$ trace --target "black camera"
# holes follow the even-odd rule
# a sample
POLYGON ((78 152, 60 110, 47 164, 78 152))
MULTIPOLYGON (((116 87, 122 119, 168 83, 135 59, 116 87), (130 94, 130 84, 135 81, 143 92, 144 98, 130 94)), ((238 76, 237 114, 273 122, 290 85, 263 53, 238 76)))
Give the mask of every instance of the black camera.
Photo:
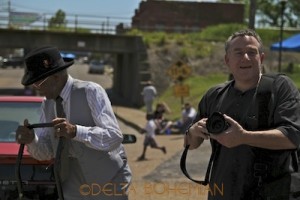
POLYGON ((224 131, 230 126, 228 122, 227 123, 222 113, 218 112, 214 112, 207 120, 206 125, 206 127, 209 133, 214 134, 219 134, 224 131))

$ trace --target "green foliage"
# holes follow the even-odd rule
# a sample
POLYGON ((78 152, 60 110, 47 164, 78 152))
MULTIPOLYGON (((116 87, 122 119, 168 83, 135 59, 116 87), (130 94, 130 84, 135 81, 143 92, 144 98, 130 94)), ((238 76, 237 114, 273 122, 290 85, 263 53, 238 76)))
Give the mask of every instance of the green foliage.
MULTIPOLYGON (((211 48, 209 43, 205 43, 205 41, 219 41, 223 42, 227 39, 229 35, 238 30, 247 28, 247 25, 241 24, 218 24, 220 25, 210 26, 206 28, 200 32, 187 33, 183 34, 179 33, 152 32, 144 32, 134 29, 127 33, 129 35, 135 35, 142 36, 145 43, 147 46, 153 45, 162 46, 169 43, 174 42, 178 45, 183 46, 182 55, 187 55, 185 54, 190 53, 193 55, 198 55, 195 57, 204 57, 211 52, 211 48), (192 51, 198 51, 196 52, 190 52, 192 51)), ((261 37, 265 45, 268 45, 275 42, 279 41, 279 29, 256 29, 257 32, 261 37)), ((295 32, 284 30, 283 34, 283 38, 291 37, 295 32)))
POLYGON ((199 59, 210 56, 212 52, 212 47, 210 43, 209 42, 201 41, 195 41, 197 42, 193 42, 193 45, 189 44, 181 45, 183 46, 180 51, 180 56, 183 58, 187 58, 187 57, 199 59))
POLYGON ((90 33, 90 30, 85 28, 78 28, 75 30, 74 28, 62 27, 48 27, 47 31, 48 29, 48 31, 59 32, 70 32, 85 33, 90 33))
POLYGON ((220 41, 224 41, 234 32, 241 29, 247 28, 247 26, 242 24, 219 24, 221 25, 211 26, 210 26, 206 28, 202 31, 200 33, 200 38, 207 40, 220 41))
POLYGON ((66 19, 66 15, 65 12, 59 9, 56 13, 56 15, 50 19, 49 23, 48 27, 49 25, 49 28, 59 28, 66 27, 67 21, 66 23, 65 17, 66 19))
MULTIPOLYGON (((240 24, 227 24, 225 25, 218 25, 209 27, 200 32, 182 34, 178 33, 148 32, 144 33, 140 31, 134 30, 129 33, 128 34, 141 36, 148 47, 152 46, 156 46, 163 43, 167 44, 174 43, 180 46, 180 58, 202 58, 213 54, 213 41, 219 41, 223 42, 234 32, 241 29, 247 28, 247 26, 240 24)), ((205 76, 193 76, 185 80, 184 83, 188 85, 190 89, 190 95, 182 99, 179 97, 174 97, 173 90, 173 86, 171 86, 164 91, 158 98, 156 102, 166 102, 172 110, 172 113, 166 116, 168 118, 172 120, 179 119, 181 114, 181 102, 190 102, 196 108, 204 93, 211 87, 215 85, 223 82, 228 79, 228 74, 224 73, 225 74, 209 74, 205 76)), ((255 29, 262 38, 266 49, 271 44, 279 40, 279 30, 271 29, 255 29)), ((300 88, 300 65, 294 64, 293 73, 286 73, 294 82, 297 87, 300 88)), ((283 38, 286 38, 296 33, 291 31, 284 30, 283 38)), ((167 52, 166 48, 162 47, 161 51, 167 52)))
POLYGON ((134 29, 125 34, 128 34, 126 35, 142 36, 143 38, 144 43, 148 46, 151 44, 152 45, 162 46, 166 44, 170 40, 170 36, 167 33, 163 32, 146 32, 140 31, 136 29, 134 29))
POLYGON ((137 29, 132 29, 126 33, 127 35, 140 36, 145 36, 143 35, 146 34, 141 31, 137 29))
MULTIPOLYGON (((126 34, 133 35, 142 36, 144 42, 147 47, 155 46, 159 47, 163 47, 168 44, 174 43, 180 47, 179 58, 186 58, 188 57, 193 58, 202 58, 210 56, 213 52, 213 47, 210 41, 218 41, 223 42, 227 39, 229 35, 238 30, 247 28, 247 26, 243 24, 222 24, 214 26, 210 26, 206 28, 200 32, 186 33, 185 34, 179 33, 152 32, 143 32, 136 29, 132 30, 126 34)), ((266 47, 275 42, 279 41, 279 30, 275 29, 255 29, 261 37, 265 46, 266 47)), ((284 30, 283 34, 283 38, 286 38, 296 33, 295 32, 284 30)))
POLYGON ((226 40, 229 35, 237 30, 241 29, 246 28, 246 25, 240 24, 221 24, 214 26, 210 26, 206 28, 200 32, 186 33, 177 33, 155 32, 145 32, 134 29, 128 32, 127 35, 131 35, 142 36, 145 42, 148 44, 160 46, 167 43, 174 42, 177 44, 184 46, 187 46, 188 43, 191 46, 196 45, 197 47, 198 43, 196 42, 205 40, 208 41, 222 41, 226 40))
MULTIPOLYGON (((279 27, 281 23, 280 16, 281 18, 281 12, 283 4, 279 2, 283 2, 285 1, 273 0, 257 0, 257 12, 260 17, 258 22, 262 25, 272 26, 279 27)), ((299 0, 289 0, 284 3, 284 5, 285 11, 283 15, 284 15, 284 19, 286 26, 293 27, 298 27, 300 24, 298 18, 300 14, 300 9, 299 0)))
POLYGON ((233 32, 242 28, 246 28, 246 26, 241 24, 224 24, 222 25, 212 26, 208 27, 201 32, 187 33, 184 34, 180 33, 151 32, 145 32, 134 29, 127 33, 127 35, 131 35, 142 36, 144 42, 147 47, 155 46, 159 47, 163 47, 164 45, 174 43, 181 46, 180 53, 180 58, 185 58, 188 56, 194 58, 202 58, 210 56, 213 52, 212 51, 212 46, 209 41, 222 41, 226 40, 229 35, 233 32))
POLYGON ((284 73, 287 75, 291 78, 296 86, 296 87, 300 89, 300 64, 295 64, 294 66, 293 73, 284 73))
MULTIPOLYGON (((273 29, 257 29, 256 31, 260 36, 264 44, 264 46, 268 46, 273 43, 276 42, 280 41, 279 32, 279 30, 273 29)), ((295 32, 287 31, 283 31, 283 39, 287 38, 295 34, 295 32)))
MULTIPOLYGON (((198 106, 198 104, 203 96, 207 91, 210 88, 216 85, 224 82, 228 80, 228 74, 223 73, 225 74, 210 74, 206 76, 194 76, 187 79, 183 82, 183 84, 188 85, 190 89, 190 94, 189 96, 182 99, 179 97, 174 97, 173 90, 173 86, 169 88, 160 96, 156 102, 166 102, 169 107, 171 108, 172 112, 171 114, 167 115, 167 117, 171 120, 176 120, 180 118, 181 114, 182 101, 183 102, 190 102, 196 109, 198 106)), ((286 73, 293 81, 297 88, 300 88, 300 65, 296 65, 295 68, 294 73, 286 73)))
POLYGON ((83 28, 77 27, 76 30, 73 28, 68 28, 67 26, 66 15, 64 11, 59 9, 56 13, 54 17, 52 17, 49 21, 48 27, 48 31, 68 32, 88 33, 90 32, 90 30, 86 28, 83 28))
POLYGON ((207 90, 211 87, 218 84, 222 83, 228 79, 228 75, 226 74, 209 74, 211 75, 203 76, 193 76, 187 79, 183 82, 184 85, 188 85, 190 89, 189 90, 190 94, 188 97, 184 97, 183 99, 180 97, 174 97, 173 90, 173 86, 169 88, 160 96, 156 102, 156 103, 161 102, 165 102, 171 108, 172 112, 171 114, 166 117, 170 119, 171 120, 175 120, 180 118, 181 114, 181 110, 182 104, 180 103, 190 102, 196 109, 197 107, 199 102, 202 97, 207 90))
POLYGON ((86 28, 77 27, 76 31, 75 29, 74 32, 81 33, 90 33, 90 30, 86 28))
POLYGON ((159 33, 157 36, 157 40, 156 44, 159 46, 164 46, 166 43, 166 34, 162 33, 159 33))

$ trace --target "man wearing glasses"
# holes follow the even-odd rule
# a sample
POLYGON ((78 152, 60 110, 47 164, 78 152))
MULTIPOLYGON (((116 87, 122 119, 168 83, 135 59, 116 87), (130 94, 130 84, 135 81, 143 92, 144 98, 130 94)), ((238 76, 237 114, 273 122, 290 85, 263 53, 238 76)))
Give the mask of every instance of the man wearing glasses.
POLYGON ((67 68, 74 63, 73 59, 62 58, 56 47, 44 47, 33 50, 25 58, 26 67, 22 82, 23 86, 28 86, 32 85, 40 94, 46 97, 42 105, 41 122, 52 122, 54 127, 32 130, 27 128, 30 122, 26 119, 24 121, 24 126, 19 126, 16 133, 16 139, 18 143, 26 144, 31 155, 38 160, 49 160, 55 158, 59 149, 58 147, 60 138, 64 141, 60 159, 61 161, 59 175, 63 193, 63 198, 67 200, 86 199, 99 199, 122 200, 128 199, 128 189, 131 179, 131 172, 127 162, 127 157, 122 144, 123 137, 112 109, 111 104, 104 89, 96 83, 74 79, 67 73, 67 68), (100 188, 105 188, 105 191, 100 191, 95 195, 87 192, 89 187, 96 185, 100 188), (62 108, 58 107, 62 104, 62 108))

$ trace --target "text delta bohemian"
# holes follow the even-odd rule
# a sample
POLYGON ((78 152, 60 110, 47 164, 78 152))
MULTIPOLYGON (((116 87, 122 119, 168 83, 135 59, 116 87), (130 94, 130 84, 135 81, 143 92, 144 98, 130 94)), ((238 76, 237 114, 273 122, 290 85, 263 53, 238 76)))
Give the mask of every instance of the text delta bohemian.
POLYGON ((95 196, 99 195, 112 196, 121 196, 127 194, 134 195, 141 191, 142 191, 143 195, 163 195, 167 196, 172 194, 173 195, 189 196, 194 195, 198 195, 198 196, 210 194, 212 196, 223 196, 224 192, 224 187, 223 183, 220 185, 214 184, 211 186, 206 186, 200 185, 193 183, 182 182, 178 183, 172 183, 156 182, 154 183, 150 182, 146 182, 141 185, 137 185, 131 184, 129 188, 126 191, 125 189, 128 183, 107 183, 102 185, 96 183, 88 184, 84 184, 80 186, 79 190, 81 195, 86 196, 95 196))

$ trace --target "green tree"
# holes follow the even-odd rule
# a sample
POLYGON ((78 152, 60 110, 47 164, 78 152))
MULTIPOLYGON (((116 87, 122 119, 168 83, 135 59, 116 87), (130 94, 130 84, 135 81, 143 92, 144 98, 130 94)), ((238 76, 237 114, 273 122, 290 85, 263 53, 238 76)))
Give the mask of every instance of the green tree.
MULTIPOLYGON (((254 28, 256 20, 260 25, 265 26, 280 26, 281 22, 281 18, 282 0, 219 0, 216 2, 231 3, 245 3, 245 19, 248 23, 248 28, 254 28)), ((285 4, 285 8, 284 17, 285 26, 294 27, 300 27, 300 7, 299 0, 286 0, 285 4)))
POLYGON ((285 16, 289 22, 289 24, 293 27, 299 27, 300 25, 300 7, 299 0, 288 0, 287 3, 287 11, 285 12, 285 16), (292 15, 290 15, 289 10, 293 11, 292 12, 292 15))
MULTIPOLYGON (((257 8, 258 14, 260 18, 258 22, 264 25, 276 26, 280 26, 281 22, 281 18, 282 0, 257 0, 257 8)), ((285 5, 285 9, 284 16, 285 26, 296 27, 300 25, 299 19, 300 13, 300 9, 299 0, 289 0, 283 5, 285 5)))
POLYGON ((65 12, 59 9, 56 13, 54 17, 52 17, 49 21, 49 28, 65 28, 67 23, 65 19, 66 17, 66 16, 65 12))

